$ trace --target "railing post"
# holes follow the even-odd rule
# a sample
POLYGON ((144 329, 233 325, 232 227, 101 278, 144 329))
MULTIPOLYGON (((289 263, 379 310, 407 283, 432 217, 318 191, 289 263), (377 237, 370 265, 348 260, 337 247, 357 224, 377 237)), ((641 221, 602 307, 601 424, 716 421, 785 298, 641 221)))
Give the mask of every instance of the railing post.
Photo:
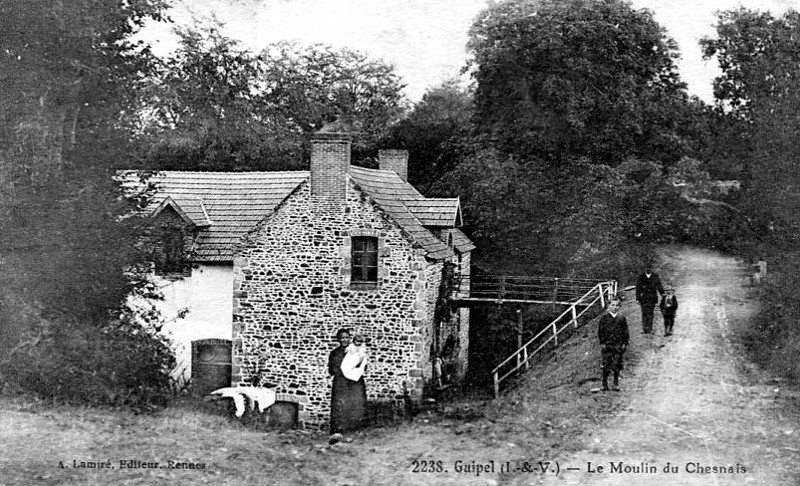
POLYGON ((558 302, 558 298, 559 282, 559 278, 554 278, 554 287, 553 291, 552 302, 558 302))
POLYGON ((499 395, 499 386, 498 375, 496 371, 493 376, 493 380, 494 396, 495 400, 499 395))
POLYGON ((557 347, 558 345, 557 330, 557 326, 555 321, 554 320, 552 324, 554 339, 554 346, 557 347))
POLYGON ((521 357, 519 353, 520 348, 522 348, 523 325, 521 309, 516 310, 518 320, 517 325, 517 368, 519 369, 521 366, 521 357))
POLYGON ((571 308, 572 318, 573 324, 576 329, 578 327, 577 314, 576 307, 574 304, 571 308))
POLYGON ((526 371, 528 370, 530 365, 529 364, 528 358, 527 345, 523 348, 524 362, 525 369, 526 371))
POLYGON ((601 282, 600 284, 598 284, 599 289, 598 290, 600 298, 601 306, 601 308, 605 308, 605 299, 603 285, 601 282))

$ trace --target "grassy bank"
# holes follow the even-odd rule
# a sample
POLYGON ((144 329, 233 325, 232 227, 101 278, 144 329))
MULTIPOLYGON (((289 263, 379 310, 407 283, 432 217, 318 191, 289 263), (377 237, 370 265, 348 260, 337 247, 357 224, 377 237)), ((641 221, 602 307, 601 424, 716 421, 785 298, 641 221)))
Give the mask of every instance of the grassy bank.
POLYGON ((772 252, 768 260, 768 277, 759 285, 754 286, 753 291, 757 293, 760 303, 759 310, 750 325, 737 328, 735 337, 747 352, 750 359, 774 373, 796 382, 800 379, 800 360, 796 359, 800 351, 800 330, 797 325, 800 320, 800 303, 797 293, 800 288, 800 252, 772 252))

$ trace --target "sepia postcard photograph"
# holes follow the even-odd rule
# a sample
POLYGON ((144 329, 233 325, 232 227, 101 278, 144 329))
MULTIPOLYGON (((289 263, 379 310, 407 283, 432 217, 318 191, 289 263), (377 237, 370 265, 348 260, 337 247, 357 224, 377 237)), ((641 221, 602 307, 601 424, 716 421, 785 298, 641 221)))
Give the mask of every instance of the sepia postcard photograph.
POLYGON ((774 486, 800 483, 800 0, 0 0, 0 485, 607 485, 774 486))

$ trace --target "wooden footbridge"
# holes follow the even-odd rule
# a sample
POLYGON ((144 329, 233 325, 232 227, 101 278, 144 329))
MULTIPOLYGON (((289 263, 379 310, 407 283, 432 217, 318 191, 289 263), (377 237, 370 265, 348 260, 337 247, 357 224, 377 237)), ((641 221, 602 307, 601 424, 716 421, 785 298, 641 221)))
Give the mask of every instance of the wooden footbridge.
POLYGON ((474 276, 462 279, 454 296, 454 303, 459 306, 466 307, 491 304, 553 304, 566 306, 565 310, 526 343, 521 343, 518 349, 492 370, 494 397, 498 396, 503 381, 529 368, 530 360, 539 352, 549 345, 557 346, 560 334, 570 327, 577 328, 581 319, 587 320, 589 309, 602 310, 609 299, 618 293, 617 282, 611 280, 605 281, 581 279, 568 279, 522 276, 474 276))
POLYGON ((458 306, 469 307, 490 304, 552 304, 571 305, 596 286, 601 281, 585 279, 567 279, 544 277, 522 276, 503 276, 482 275, 462 278, 455 299, 458 306))

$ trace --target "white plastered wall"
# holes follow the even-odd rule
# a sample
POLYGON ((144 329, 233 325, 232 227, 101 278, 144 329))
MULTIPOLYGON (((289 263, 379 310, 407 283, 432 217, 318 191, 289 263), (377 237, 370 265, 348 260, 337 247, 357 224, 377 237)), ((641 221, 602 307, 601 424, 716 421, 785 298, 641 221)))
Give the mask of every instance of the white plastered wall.
POLYGON ((233 278, 232 264, 196 264, 192 270, 191 276, 173 280, 155 277, 165 300, 156 303, 167 323, 161 328, 163 333, 171 339, 175 348, 177 364, 172 376, 178 379, 191 377, 191 341, 211 338, 232 340, 232 300, 233 278), (176 318, 184 309, 189 310, 183 318, 176 318))

